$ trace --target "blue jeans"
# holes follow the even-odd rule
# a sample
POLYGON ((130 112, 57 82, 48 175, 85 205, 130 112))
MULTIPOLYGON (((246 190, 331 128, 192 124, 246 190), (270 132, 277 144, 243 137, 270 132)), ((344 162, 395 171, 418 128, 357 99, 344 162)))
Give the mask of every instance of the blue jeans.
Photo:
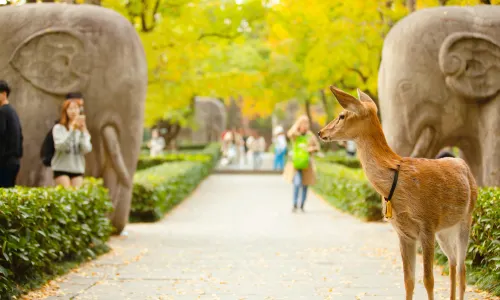
POLYGON ((294 203, 294 207, 297 207, 298 202, 299 190, 301 188, 302 188, 301 207, 302 209, 306 200, 308 188, 308 186, 302 184, 302 170, 297 170, 295 175, 293 179, 294 190, 293 199, 294 203))
POLYGON ((274 163, 274 167, 273 165, 274 170, 283 170, 284 168, 285 159, 286 149, 282 149, 284 150, 277 151, 275 152, 274 163))

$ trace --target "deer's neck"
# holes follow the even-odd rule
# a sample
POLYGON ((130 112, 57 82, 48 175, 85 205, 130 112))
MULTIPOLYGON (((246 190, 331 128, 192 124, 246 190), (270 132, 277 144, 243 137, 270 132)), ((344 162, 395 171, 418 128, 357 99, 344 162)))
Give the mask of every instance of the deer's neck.
POLYGON ((394 153, 387 143, 381 127, 377 128, 368 134, 361 136, 356 139, 358 150, 358 154, 360 161, 369 181, 380 194, 386 197, 388 196, 390 191, 397 166, 401 162, 401 157, 394 153))

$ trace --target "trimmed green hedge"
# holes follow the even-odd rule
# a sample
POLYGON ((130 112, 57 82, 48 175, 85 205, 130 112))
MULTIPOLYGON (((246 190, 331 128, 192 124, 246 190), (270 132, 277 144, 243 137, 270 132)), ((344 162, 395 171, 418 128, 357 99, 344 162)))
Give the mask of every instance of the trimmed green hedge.
POLYGON ((151 157, 148 155, 141 155, 138 162, 137 167, 137 171, 139 171, 168 162, 181 161, 196 161, 205 163, 210 162, 214 163, 218 160, 220 153, 220 146, 218 143, 214 143, 207 146, 201 151, 191 151, 173 152, 167 153, 163 155, 155 157, 151 157))
POLYGON ((361 219, 368 221, 377 221, 383 219, 381 208, 381 200, 380 196, 371 186, 364 174, 362 169, 353 169, 337 164, 318 161, 316 164, 317 170, 317 182, 314 186, 314 190, 324 196, 326 200, 339 209, 349 213, 361 219))
POLYGON ((130 218, 130 222, 147 222, 156 221, 162 218, 164 214, 180 202, 194 190, 197 186, 210 172, 210 164, 190 161, 182 161, 180 162, 168 162, 136 173, 134 180, 132 204, 130 218))
MULTIPOLYGON (((468 269, 467 273, 469 282, 476 285, 481 289, 489 291, 500 297, 500 205, 500 187, 479 188, 478 199, 474 211, 467 259, 468 269)), ((447 258, 437 246, 436 252, 436 256, 438 264, 445 265, 447 271, 447 258)))
POLYGON ((323 157, 319 156, 316 157, 316 160, 322 162, 326 162, 340 164, 346 166, 350 168, 361 168, 361 164, 358 158, 356 157, 349 157, 345 152, 345 150, 337 150, 339 151, 331 152, 326 152, 323 157))
POLYGON ((105 243, 109 238, 112 227, 106 215, 111 211, 112 207, 107 190, 95 181, 86 182, 80 190, 67 190, 61 187, 53 188, 36 188, 18 187, 11 189, 0 189, 0 294, 7 299, 39 285, 49 277, 62 273, 61 265, 70 261, 81 261, 107 251, 105 243))
POLYGON ((166 212, 171 209, 189 195, 205 177, 209 175, 212 170, 215 166, 220 156, 220 144, 211 144, 201 152, 197 153, 180 153, 176 156, 172 156, 167 155, 156 158, 146 158, 142 161, 143 166, 150 165, 151 167, 142 170, 136 173, 134 177, 134 182, 132 204, 130 218, 130 222, 147 222, 156 221, 162 218, 166 212))

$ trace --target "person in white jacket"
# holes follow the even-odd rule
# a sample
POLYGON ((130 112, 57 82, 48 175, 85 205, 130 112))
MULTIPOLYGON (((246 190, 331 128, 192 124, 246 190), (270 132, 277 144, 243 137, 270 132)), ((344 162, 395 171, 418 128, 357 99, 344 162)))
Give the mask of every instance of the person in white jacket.
POLYGON ((266 144, 264 137, 263 137, 258 134, 254 134, 247 139, 247 144, 250 152, 251 151, 253 155, 253 167, 254 169, 258 169, 261 167, 262 163, 262 153, 265 152, 266 144))
POLYGON ((92 151, 91 137, 87 128, 85 120, 85 115, 82 114, 83 108, 83 100, 80 93, 70 93, 67 96, 62 108, 61 117, 58 124, 53 127, 52 132, 54 143, 55 152, 51 162, 51 166, 56 184, 66 187, 72 187, 79 188, 83 182, 83 176, 85 172, 85 159, 84 155, 92 151))
POLYGON ((161 135, 160 137, 159 132, 157 129, 153 129, 152 132, 152 139, 149 141, 148 146, 150 149, 150 156, 153 157, 157 156, 162 154, 165 147, 165 140, 161 135))

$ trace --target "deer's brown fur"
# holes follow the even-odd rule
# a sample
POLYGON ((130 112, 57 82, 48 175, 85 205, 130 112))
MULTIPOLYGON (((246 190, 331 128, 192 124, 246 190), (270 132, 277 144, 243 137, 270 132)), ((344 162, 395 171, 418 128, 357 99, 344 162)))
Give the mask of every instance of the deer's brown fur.
POLYGON ((407 300, 412 299, 415 281, 416 242, 421 241, 424 263, 424 283, 429 299, 434 299, 433 292, 434 281, 433 274, 434 249, 436 236, 442 250, 448 257, 450 268, 451 299, 455 300, 456 274, 457 270, 459 275, 459 299, 464 299, 465 287, 465 260, 471 223, 471 216, 477 197, 477 185, 468 166, 461 158, 430 159, 401 157, 393 152, 387 143, 377 115, 377 107, 370 97, 358 89, 359 100, 341 90, 331 87, 332 92, 345 110, 338 117, 323 128, 317 135, 324 141, 354 140, 357 144, 360 161, 369 181, 380 195, 387 197, 390 191, 397 166, 400 165, 399 178, 392 199, 393 216, 390 221, 399 236, 404 272, 404 280, 407 300))

